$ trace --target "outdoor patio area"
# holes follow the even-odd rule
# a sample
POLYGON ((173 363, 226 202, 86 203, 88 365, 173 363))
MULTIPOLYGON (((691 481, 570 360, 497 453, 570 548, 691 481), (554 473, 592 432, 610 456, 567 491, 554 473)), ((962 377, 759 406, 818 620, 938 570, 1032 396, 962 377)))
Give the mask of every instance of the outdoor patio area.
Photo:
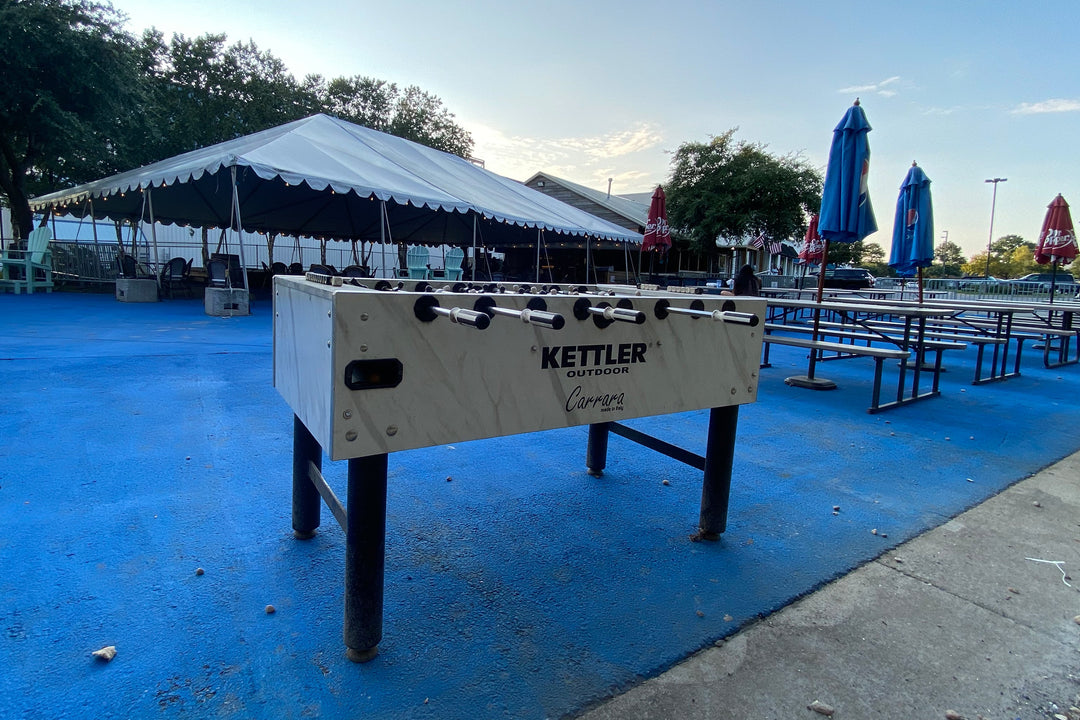
MULTIPOLYGON (((939 397, 871 416, 866 411, 874 364, 866 358, 823 363, 819 371, 840 386, 828 393, 786 386, 783 379, 806 369, 806 350, 777 345, 761 374, 757 402, 741 407, 727 530, 719 542, 695 542, 702 473, 619 437, 612 438, 604 476, 585 473, 585 426, 394 453, 389 457, 384 636, 375 660, 357 665, 346 659, 342 637, 344 537, 327 510, 314 540, 296 540, 290 527, 293 413, 272 386, 272 306, 265 295, 253 299, 250 316, 207 317, 201 297, 138 305, 118 302, 111 294, 0 295, 0 528, 0 655, 7 670, 0 680, 0 716, 18 718, 257 717, 288 718, 554 718, 574 715, 618 693, 1080 449, 1076 418, 1080 365, 1046 370, 1038 352, 1025 351, 1020 378, 972 386, 975 348, 948 354, 939 397), (106 664, 90 652, 112 644, 118 655, 106 664)), ((701 454, 710 413, 698 411, 626 422, 701 454)), ((324 460, 322 472, 343 497, 347 463, 324 460)))

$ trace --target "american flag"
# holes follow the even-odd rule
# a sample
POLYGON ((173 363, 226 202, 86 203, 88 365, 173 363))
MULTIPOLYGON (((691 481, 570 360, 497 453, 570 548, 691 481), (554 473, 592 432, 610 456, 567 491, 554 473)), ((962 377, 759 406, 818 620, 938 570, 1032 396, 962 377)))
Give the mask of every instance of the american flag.
POLYGON ((751 243, 755 247, 759 248, 764 248, 765 244, 765 234, 763 230, 751 243))
POLYGON ((775 255, 781 254, 782 250, 782 244, 778 241, 773 241, 769 243, 769 250, 770 254, 775 255))

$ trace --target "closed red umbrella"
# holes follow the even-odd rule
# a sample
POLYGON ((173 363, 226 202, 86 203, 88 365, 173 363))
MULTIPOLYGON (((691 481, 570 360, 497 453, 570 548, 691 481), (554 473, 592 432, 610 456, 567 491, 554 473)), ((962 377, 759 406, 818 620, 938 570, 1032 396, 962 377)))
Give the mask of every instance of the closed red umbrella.
POLYGON ((666 195, 659 185, 652 195, 642 246, 642 250, 646 251, 653 250, 664 252, 671 246, 670 231, 667 218, 666 203, 666 195))
POLYGON ((818 231, 819 214, 814 214, 811 218, 808 228, 804 237, 804 243, 798 255, 801 261, 809 263, 814 262, 820 262, 822 258, 824 250, 824 243, 818 231))
POLYGON ((1049 301, 1053 302, 1056 286, 1056 272, 1058 264, 1067 265, 1077 256, 1077 240, 1068 204, 1060 193, 1049 206, 1043 223, 1034 257, 1039 264, 1053 263, 1053 271, 1049 301))
POLYGON ((1077 241, 1068 204, 1060 193, 1048 207, 1047 213, 1045 217, 1035 253, 1035 260, 1040 264, 1047 264, 1053 261, 1060 261, 1060 264, 1065 265, 1072 261, 1077 255, 1077 241))
POLYGON ((810 220, 809 225, 804 237, 804 243, 798 254, 799 261, 807 265, 813 263, 820 264, 824 254, 824 242, 818 231, 819 214, 813 214, 810 220))
MULTIPOLYGON (((641 247, 641 251, 656 251, 662 255, 671 247, 670 230, 667 219, 666 202, 666 196, 661 186, 657 186, 652 195, 643 241, 641 247)), ((652 278, 655 255, 650 255, 650 281, 652 278)), ((639 267, 643 268, 639 251, 639 267)))

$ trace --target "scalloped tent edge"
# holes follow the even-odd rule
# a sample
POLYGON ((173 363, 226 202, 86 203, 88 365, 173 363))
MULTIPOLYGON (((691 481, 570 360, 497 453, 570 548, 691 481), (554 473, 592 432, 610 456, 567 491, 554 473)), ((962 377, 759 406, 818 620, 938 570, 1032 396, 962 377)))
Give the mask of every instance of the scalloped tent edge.
POLYGON ((641 236, 451 154, 324 115, 313 116, 184 154, 116 175, 31 199, 32 210, 116 220, 154 220, 165 224, 235 228, 237 213, 243 230, 343 240, 373 238, 386 231, 394 242, 436 243, 443 239, 463 239, 469 232, 467 215, 483 222, 484 245, 497 247, 501 240, 520 242, 522 233, 539 230, 624 243, 641 243, 641 236))

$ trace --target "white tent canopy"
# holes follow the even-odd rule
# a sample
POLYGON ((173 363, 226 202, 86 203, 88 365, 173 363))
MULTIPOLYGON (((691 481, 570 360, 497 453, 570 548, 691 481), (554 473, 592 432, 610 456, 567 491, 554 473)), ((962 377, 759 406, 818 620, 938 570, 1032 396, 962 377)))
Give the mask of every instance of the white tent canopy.
POLYGON ((35 198, 30 203, 34 210, 118 220, 146 220, 202 227, 238 227, 251 232, 269 232, 346 240, 352 239, 463 245, 479 241, 487 247, 537 238, 539 231, 624 243, 640 243, 641 236, 456 156, 321 114, 184 154, 87 184, 35 198))

